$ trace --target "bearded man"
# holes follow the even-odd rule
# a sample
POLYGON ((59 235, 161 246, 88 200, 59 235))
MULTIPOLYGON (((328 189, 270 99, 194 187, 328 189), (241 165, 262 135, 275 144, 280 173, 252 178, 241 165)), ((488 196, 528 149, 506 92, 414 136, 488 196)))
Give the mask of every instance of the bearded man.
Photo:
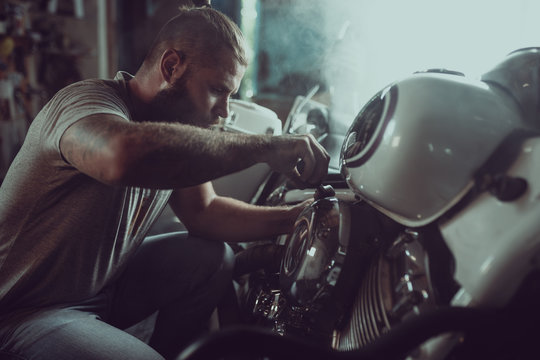
POLYGON ((140 68, 134 76, 120 72, 114 80, 88 80, 73 84, 58 92, 35 118, 22 148, 9 170, 0 190, 0 359, 153 359, 172 358, 193 338, 214 309, 231 278, 233 259, 230 248, 223 242, 253 240, 268 236, 290 232, 302 207, 260 207, 216 195, 209 181, 260 162, 268 163, 273 170, 286 174, 301 188, 321 183, 327 172, 329 156, 311 136, 278 136, 234 134, 211 131, 207 128, 228 115, 228 101, 237 91, 247 66, 243 36, 237 26, 219 11, 206 7, 184 9, 163 27, 140 68), (145 234, 168 202, 189 232, 161 235, 145 239, 145 234), (153 334, 148 345, 122 330, 143 319, 159 310, 153 334), (299 157, 306 163, 301 173, 295 168, 299 157))

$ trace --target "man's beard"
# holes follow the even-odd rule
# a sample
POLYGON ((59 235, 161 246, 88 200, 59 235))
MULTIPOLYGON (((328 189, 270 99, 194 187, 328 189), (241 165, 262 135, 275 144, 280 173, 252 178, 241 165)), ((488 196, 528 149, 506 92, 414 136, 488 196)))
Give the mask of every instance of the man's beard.
POLYGON ((207 127, 211 125, 212 121, 198 112, 196 106, 192 100, 186 85, 188 79, 192 74, 186 73, 182 77, 174 82, 171 87, 159 91, 150 103, 150 115, 154 121, 188 124, 201 127, 207 127))

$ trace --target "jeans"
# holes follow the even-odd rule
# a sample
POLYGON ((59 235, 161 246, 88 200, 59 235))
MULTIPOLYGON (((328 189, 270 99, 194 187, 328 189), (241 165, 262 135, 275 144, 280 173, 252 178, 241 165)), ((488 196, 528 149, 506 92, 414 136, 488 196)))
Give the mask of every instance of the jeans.
POLYGON ((234 258, 232 251, 226 244, 189 237, 185 231, 147 238, 117 281, 93 298, 80 303, 14 312, 0 319, 0 360, 17 359, 63 360, 68 359, 116 359, 145 360, 174 358, 181 350, 203 332, 208 319, 231 281, 234 258), (148 344, 122 330, 134 325, 152 314, 158 310, 154 331, 148 344))

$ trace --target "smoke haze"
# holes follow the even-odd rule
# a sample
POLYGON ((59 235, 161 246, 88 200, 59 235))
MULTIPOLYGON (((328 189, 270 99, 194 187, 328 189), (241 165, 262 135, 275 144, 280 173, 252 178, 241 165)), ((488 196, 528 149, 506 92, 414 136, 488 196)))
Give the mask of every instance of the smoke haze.
MULTIPOLYGON (((290 0, 291 7, 286 15, 282 14, 275 17, 283 19, 283 24, 273 24, 273 31, 279 34, 281 45, 293 40, 298 48, 292 60, 285 60, 279 65, 285 72, 296 66, 306 71, 314 71, 319 68, 328 90, 332 92, 334 104, 341 111, 353 114, 382 87, 413 72, 430 68, 443 68, 460 71, 471 77, 479 77, 510 52, 519 48, 540 45, 540 23, 537 19, 540 12, 540 3, 532 0, 477 1, 461 0, 448 1, 432 0, 388 0, 384 1, 364 0, 290 0)), ((277 0, 274 5, 267 1, 262 1, 276 12, 285 3, 277 0)))

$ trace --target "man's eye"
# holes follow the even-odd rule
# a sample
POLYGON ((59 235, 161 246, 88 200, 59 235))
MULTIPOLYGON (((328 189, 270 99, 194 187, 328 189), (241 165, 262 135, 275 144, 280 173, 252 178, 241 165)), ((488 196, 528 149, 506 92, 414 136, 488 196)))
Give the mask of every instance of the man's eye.
POLYGON ((218 94, 222 94, 226 92, 226 90, 222 88, 217 87, 213 87, 212 90, 214 93, 218 94))

